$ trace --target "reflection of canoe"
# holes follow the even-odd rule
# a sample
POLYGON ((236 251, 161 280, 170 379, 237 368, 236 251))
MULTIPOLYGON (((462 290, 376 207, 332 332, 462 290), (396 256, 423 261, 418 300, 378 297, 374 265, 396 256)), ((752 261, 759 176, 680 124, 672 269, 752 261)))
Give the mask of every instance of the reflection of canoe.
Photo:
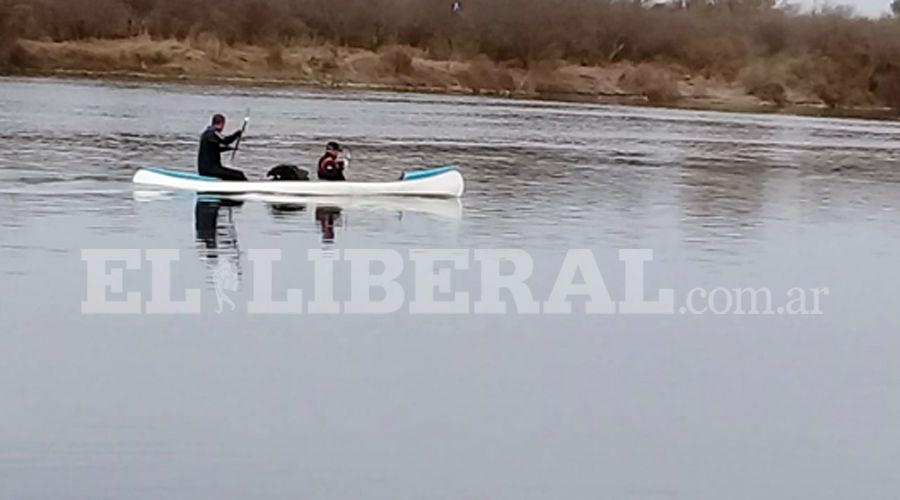
POLYGON ((455 198, 461 196, 464 190, 463 176, 454 167, 439 167, 430 169, 404 173, 402 180, 383 182, 356 182, 352 181, 334 182, 308 181, 227 181, 183 171, 155 168, 138 169, 133 178, 135 184, 152 185, 167 188, 216 193, 259 193, 316 196, 370 196, 374 195, 389 196, 417 196, 455 198))
MULTIPOLYGON (((235 194, 197 195, 206 198, 238 201, 259 202, 271 204, 304 206, 309 205, 316 207, 331 206, 349 210, 383 211, 417 213, 453 220, 461 219, 462 206, 459 198, 411 197, 381 196, 351 197, 331 196, 304 196, 257 193, 239 193, 235 194)), ((170 192, 151 190, 135 190, 132 197, 138 202, 150 202, 171 197, 175 194, 170 192)))
POLYGON ((320 196, 310 197, 305 196, 273 195, 258 193, 244 193, 246 194, 224 195, 227 199, 246 201, 258 201, 272 204, 299 205, 332 206, 350 210, 377 210, 399 212, 414 212, 432 215, 449 219, 461 219, 461 204, 458 198, 445 198, 423 197, 401 198, 390 196, 345 197, 320 196))

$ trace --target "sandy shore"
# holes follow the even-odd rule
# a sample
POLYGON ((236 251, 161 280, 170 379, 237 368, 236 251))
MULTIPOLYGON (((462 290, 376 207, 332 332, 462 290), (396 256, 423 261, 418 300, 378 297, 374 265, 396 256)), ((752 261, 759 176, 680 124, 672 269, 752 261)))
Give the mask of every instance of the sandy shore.
POLYGON ((738 82, 692 74, 677 66, 658 64, 636 68, 631 63, 616 63, 603 66, 580 66, 556 62, 543 62, 531 67, 496 64, 486 59, 444 61, 429 59, 425 53, 406 47, 389 47, 378 52, 323 45, 282 47, 228 46, 215 39, 177 40, 152 40, 148 36, 119 40, 92 40, 73 42, 21 41, 17 74, 195 82, 200 83, 295 85, 322 87, 487 95, 510 97, 640 105, 655 105, 693 109, 888 118, 891 110, 882 108, 830 109, 815 96, 797 89, 786 89, 784 101, 778 104, 762 100, 752 95, 738 82))

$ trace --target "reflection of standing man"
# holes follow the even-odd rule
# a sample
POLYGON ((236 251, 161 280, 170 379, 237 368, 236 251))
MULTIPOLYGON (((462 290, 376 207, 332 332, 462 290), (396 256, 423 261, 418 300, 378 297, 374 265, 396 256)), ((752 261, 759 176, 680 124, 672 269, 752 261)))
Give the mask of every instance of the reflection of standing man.
POLYGON ((241 206, 243 202, 224 199, 214 196, 198 195, 195 207, 195 234, 201 261, 205 262, 209 271, 207 282, 217 287, 217 296, 219 291, 218 286, 222 285, 224 290, 229 290, 230 280, 224 278, 225 264, 233 271, 239 281, 241 274, 240 255, 237 233, 232 214, 232 208, 241 206), (224 217, 220 217, 220 208, 224 208, 224 217))
MULTIPOLYGON (((241 207, 243 202, 199 195, 195 207, 195 232, 197 242, 203 244, 207 249, 216 250, 237 251, 237 235, 232 216, 231 207, 241 207), (223 206, 226 210, 226 224, 219 225, 219 211, 223 206)), ((216 257, 212 252, 209 257, 216 257)))
POLYGON ((233 292, 237 291, 239 283, 239 279, 237 271, 234 265, 230 262, 226 260, 221 260, 213 273, 213 282, 217 300, 217 313, 221 314, 224 310, 224 305, 227 304, 233 312, 235 309, 235 304, 226 292, 233 292))
MULTIPOLYGON (((205 201, 198 199, 195 205, 195 233, 197 242, 202 243, 208 249, 214 250, 218 248, 217 235, 218 219, 220 204, 214 201, 205 201)), ((209 256, 214 258, 214 253, 209 256)))

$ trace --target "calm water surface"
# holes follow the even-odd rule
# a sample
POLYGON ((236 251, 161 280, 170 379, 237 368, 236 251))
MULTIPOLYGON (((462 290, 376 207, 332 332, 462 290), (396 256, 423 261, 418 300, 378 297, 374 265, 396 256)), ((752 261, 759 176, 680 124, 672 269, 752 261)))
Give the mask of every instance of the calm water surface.
MULTIPOLYGON (((900 316, 898 305, 900 226, 900 125, 890 123, 394 94, 0 79, 0 498, 371 498, 375 499, 744 498, 896 498, 900 491, 900 316), (830 288, 821 316, 543 316, 509 315, 262 316, 245 313, 253 282, 248 249, 281 248, 286 261, 275 276, 278 290, 305 284, 307 249, 522 248, 535 258, 532 286, 539 298, 549 292, 566 249, 592 248, 614 297, 623 293, 619 248, 649 248, 656 254, 647 268, 647 289, 672 288, 680 299, 693 287, 769 287, 778 294, 794 286, 830 288), (457 163, 468 181, 462 202, 322 201, 228 203, 190 194, 137 190, 129 180, 140 165, 191 167, 198 135, 213 112, 226 112, 236 127, 246 108, 253 110, 251 126, 237 164, 256 177, 278 161, 313 165, 324 143, 334 137, 352 146, 354 179, 381 180, 423 165, 457 163), (84 248, 174 248, 182 253, 175 270, 175 289, 201 288, 203 315, 82 315, 86 276, 84 248), (224 261, 237 270, 236 308, 217 315, 214 273, 224 261)), ((150 270, 128 271, 128 287, 149 294, 150 270)), ((477 290, 477 272, 456 274, 464 289, 477 290)))

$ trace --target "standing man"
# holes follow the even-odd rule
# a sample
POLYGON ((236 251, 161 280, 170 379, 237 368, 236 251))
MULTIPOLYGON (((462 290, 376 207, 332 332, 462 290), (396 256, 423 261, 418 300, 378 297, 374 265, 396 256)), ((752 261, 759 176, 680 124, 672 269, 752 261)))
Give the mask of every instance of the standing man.
POLYGON ((222 114, 215 114, 209 127, 201 135, 197 162, 199 174, 224 180, 241 181, 247 181, 246 177, 241 171, 222 166, 221 153, 232 149, 229 145, 242 135, 241 129, 228 136, 222 135, 226 120, 222 114))

